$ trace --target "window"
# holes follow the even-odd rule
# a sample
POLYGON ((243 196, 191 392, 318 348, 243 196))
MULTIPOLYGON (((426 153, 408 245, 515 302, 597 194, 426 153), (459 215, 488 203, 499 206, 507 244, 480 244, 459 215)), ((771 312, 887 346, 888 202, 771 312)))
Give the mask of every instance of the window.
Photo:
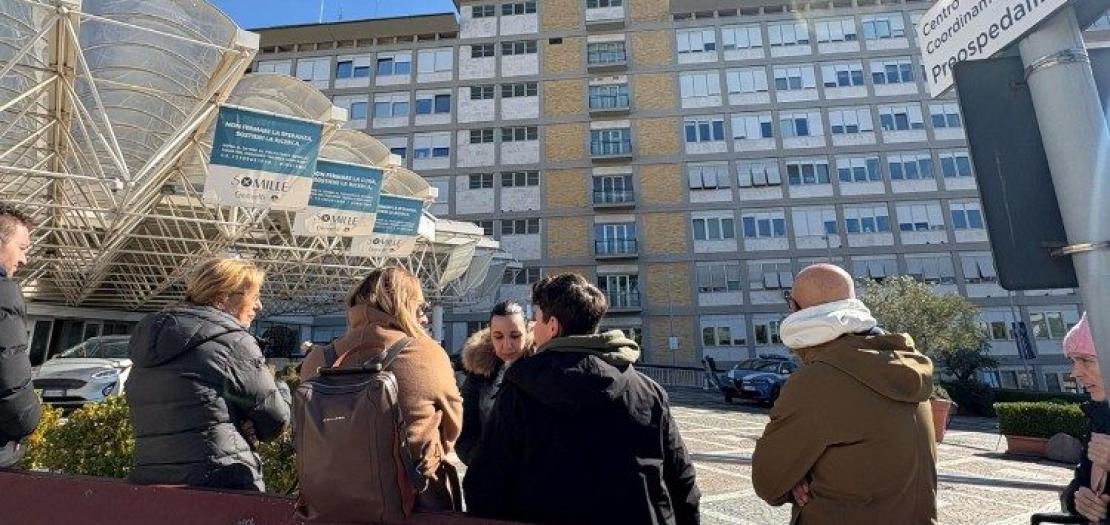
POLYGON ((327 82, 330 76, 331 62, 331 58, 322 57, 320 58, 310 58, 300 59, 297 61, 296 74, 297 78, 306 82, 327 82))
POLYGON ((716 32, 712 29, 691 29, 677 31, 677 35, 678 53, 681 55, 716 51, 716 32))
POLYGON ((537 44, 535 40, 528 41, 501 42, 501 52, 503 56, 507 56, 531 54, 537 53, 537 44))
POLYGON ((870 62, 870 68, 873 81, 876 85, 907 83, 914 83, 914 70, 912 61, 909 57, 900 58, 885 60, 875 60, 870 62))
POLYGON ((716 71, 711 72, 685 73, 680 76, 681 97, 684 99, 713 96, 717 96, 721 95, 719 77, 716 71))
POLYGON ((810 89, 816 89, 816 84, 813 66, 803 66, 801 67, 774 67, 774 75, 776 90, 782 91, 810 89))
POLYGON ((755 239, 758 238, 786 238, 786 232, 785 213, 781 210, 774 210, 774 211, 746 213, 742 215, 743 234, 745 238, 755 239))
POLYGON ((796 186, 822 184, 831 184, 829 168, 827 160, 821 159, 814 159, 812 160, 791 160, 786 163, 786 167, 789 185, 796 186))
POLYGON ((741 188, 755 187, 779 186, 782 182, 776 161, 770 160, 762 161, 749 161, 741 162, 738 166, 738 174, 739 184, 741 188))
POLYGON ((630 107, 629 89, 627 84, 607 84, 609 85, 590 86, 589 91, 589 105, 590 109, 605 109, 626 108, 630 107))
POLYGON ((895 13, 863 17, 862 24, 865 39, 870 40, 899 38, 905 37, 905 29, 904 20, 901 14, 895 13))
POLYGON ((735 222, 733 218, 729 217, 708 217, 706 218, 694 218, 692 222, 695 240, 707 241, 715 241, 732 239, 736 238, 735 222))
POLYGON ((417 134, 414 138, 414 159, 440 158, 448 158, 450 155, 450 149, 451 137, 450 133, 436 133, 432 134, 417 134))
POLYGON ((896 208, 899 222, 899 230, 903 232, 943 231, 945 227, 943 216, 939 202, 910 202, 897 204, 896 208))
POLYGON ((886 206, 865 206, 859 206, 845 207, 844 211, 845 219, 845 231, 849 234, 861 234, 888 233, 891 231, 888 210, 886 206))
POLYGON ((407 53, 392 54, 394 55, 384 54, 379 54, 377 61, 377 76, 404 75, 409 75, 411 71, 411 54, 407 53))
POLYGON ((787 113, 780 113, 779 118, 779 128, 783 138, 818 136, 823 136, 823 127, 819 110, 809 112, 787 113))
POLYGON ((484 85, 482 86, 470 86, 470 100, 493 100, 495 92, 493 85, 484 85))
POLYGON ((450 72, 453 68, 453 51, 450 47, 440 49, 428 49, 419 51, 418 58, 418 73, 427 73, 450 72))
POLYGON ((952 103, 950 104, 934 104, 930 106, 930 110, 931 118, 934 129, 954 128, 962 128, 962 123, 960 114, 958 104, 952 103))
POLYGON ((515 235, 540 234, 540 219, 535 218, 529 219, 501 220, 501 231, 502 235, 515 235))
POLYGON ((536 2, 533 0, 528 1, 502 4, 502 8, 501 12, 502 16, 508 16, 530 14, 536 14, 536 2))
POLYGON ((501 95, 503 98, 522 97, 533 97, 538 95, 538 84, 535 82, 528 82, 524 83, 501 84, 501 95))
POLYGON ((698 118, 687 118, 685 121, 685 138, 687 143, 694 143, 720 141, 724 141, 724 120, 722 116, 709 116, 698 118))
POLYGON ((481 221, 473 221, 474 224, 481 228, 482 228, 484 236, 493 238, 494 234, 494 221, 490 220, 485 220, 481 221))
POLYGON ((834 135, 843 135, 865 133, 873 132, 873 124, 871 111, 869 107, 862 107, 860 108, 834 108, 829 110, 830 131, 834 135))
POLYGON ((988 283, 997 283, 998 277, 992 256, 988 253, 960 253, 961 264, 965 279, 969 283, 973 284, 988 283))
POLYGON ((290 75, 292 72, 292 61, 285 60, 287 61, 258 61, 255 71, 259 73, 274 73, 286 75, 290 75))
POLYGON ((338 60, 336 67, 336 79, 355 78, 368 78, 370 75, 370 69, 369 65, 360 65, 356 66, 354 60, 338 60))
POLYGON ((512 285, 529 285, 533 284, 541 279, 541 268, 522 268, 517 271, 510 270, 506 270, 503 284, 512 285))
POLYGON ((730 94, 766 93, 768 90, 768 80, 765 68, 749 68, 750 69, 727 70, 726 75, 727 86, 730 94))
POLYGON ((858 40, 857 29, 853 18, 837 18, 835 19, 825 19, 815 21, 814 26, 816 34, 817 42, 822 43, 853 41, 858 40))
POLYGON ((931 284, 955 284, 955 278, 954 267, 950 255, 929 255, 925 256, 906 256, 907 274, 920 282, 931 284))
POLYGON ((880 159, 876 156, 870 157, 838 157, 836 161, 838 174, 838 178, 841 183, 852 183, 875 182, 881 181, 880 167, 880 159))
POLYGON ((423 94, 425 95, 417 94, 416 107, 416 115, 429 114, 445 114, 451 112, 451 94, 423 94))
POLYGON ((722 36, 722 46, 724 50, 730 50, 762 48, 762 31, 758 24, 751 25, 739 25, 725 26, 721 28, 722 36))
POLYGON ((789 290, 793 285, 793 272, 789 262, 769 262, 753 261, 749 263, 749 285, 752 290, 789 290))
POLYGON ((1110 12, 1108 12, 1099 17, 1095 22, 1091 24, 1087 30, 1103 30, 1110 29, 1110 12))
POLYGON ((968 151, 966 150, 939 151, 940 162, 944 178, 972 177, 972 171, 968 151))
POLYGON ((794 230, 795 238, 810 237, 821 237, 838 234, 838 222, 834 208, 804 208, 792 210, 794 230))
POLYGON ((489 57, 494 57, 496 53, 494 44, 476 44, 471 46, 471 56, 473 59, 489 57))
POLYGON ((872 280, 881 282, 888 277, 894 276, 898 274, 897 261, 893 258, 879 258, 865 259, 856 257, 853 261, 853 274, 857 279, 864 280, 872 280))
POLYGON ((770 112, 760 114, 738 114, 732 116, 732 124, 733 138, 736 140, 756 140, 773 138, 772 119, 770 112))
POLYGON ((618 275, 599 275, 597 280, 600 291, 606 296, 610 308, 621 308, 638 307, 641 305, 638 284, 638 275, 632 274, 620 274, 618 275))
POLYGON ((468 188, 471 190, 484 189, 493 189, 493 173, 479 173, 477 174, 470 174, 468 178, 469 182, 468 188))
POLYGON ((625 42, 621 41, 613 42, 601 42, 589 43, 587 46, 587 54, 588 64, 593 65, 621 63, 627 61, 625 42))
POLYGON ((481 6, 473 6, 471 11, 473 19, 486 18, 491 18, 496 17, 496 5, 483 5, 481 6))
POLYGON ((979 201, 952 201, 950 204, 950 209, 953 226, 956 230, 980 230, 985 228, 981 207, 979 201))
POLYGON ((781 344, 780 329, 781 321, 777 320, 754 320, 753 324, 755 332, 755 344, 760 345, 781 344))
POLYGON ((713 317, 703 317, 701 321, 702 337, 703 346, 710 347, 741 346, 746 345, 746 328, 742 318, 738 317, 715 316, 713 317))
POLYGON ((1062 339, 1067 332, 1078 322, 1078 313, 1074 310, 1060 310, 1046 310, 1030 311, 1029 315, 1032 331, 1031 336, 1037 339, 1062 339))
POLYGON ((489 328, 489 321, 469 321, 466 323, 467 337, 475 333, 489 328))
POLYGON ((503 143, 512 142, 534 141, 538 140, 538 127, 532 126, 508 127, 501 129, 501 139, 503 143))
POLYGON ((698 263, 696 268, 698 288, 698 293, 718 293, 737 292, 741 290, 740 263, 731 261, 726 262, 698 263))
POLYGON ((490 128, 485 129, 477 129, 469 131, 469 144, 488 144, 494 142, 494 129, 490 128))
POLYGON ((1003 341, 1012 340, 1014 336, 1012 323, 1014 322, 1014 317, 1009 311, 999 310, 993 310, 984 308, 980 310, 980 319, 979 324, 984 335, 988 340, 1003 341))
POLYGON ((934 178, 931 155, 927 153, 893 153, 887 155, 889 173, 891 181, 904 180, 926 180, 934 178))
POLYGON ((539 171, 517 171, 515 172, 505 172, 501 174, 501 185, 503 188, 522 187, 533 187, 539 185, 539 171))
POLYGON ((586 7, 590 9, 613 7, 621 7, 623 4, 623 0, 587 0, 586 7))
POLYGON ((730 181, 728 165, 723 163, 692 164, 686 166, 687 176, 690 190, 709 190, 726 189, 730 187, 729 179, 730 181))
POLYGON ((885 131, 895 131, 918 130, 924 129, 924 123, 920 106, 916 104, 905 106, 879 106, 881 128, 885 131))
POLYGON ((610 176, 598 176, 593 178, 593 203, 622 203, 634 201, 634 196, 631 175, 612 175, 610 176))
POLYGON ((768 34, 769 42, 771 47, 776 47, 800 45, 806 45, 810 44, 807 24, 803 21, 798 21, 794 22, 776 23, 768 25, 768 34))
POLYGON ((407 147, 403 146, 398 146, 396 147, 391 147, 390 150, 391 154, 397 155, 403 159, 408 159, 408 152, 407 147))
POLYGON ((618 129, 592 130, 590 143, 591 149, 591 155, 621 155, 631 153, 631 131, 627 128, 621 128, 618 129))
POLYGON ((375 95, 374 110, 374 118, 387 118, 404 117, 408 115, 409 111, 409 101, 407 93, 397 93, 393 94, 383 94, 375 95))
POLYGON ((636 223, 609 223, 607 224, 595 224, 594 228, 595 242, 595 254, 600 255, 636 254, 638 249, 636 223))
POLYGON ((822 64, 823 85, 827 88, 846 87, 856 87, 865 85, 862 63, 858 62, 852 63, 822 64))

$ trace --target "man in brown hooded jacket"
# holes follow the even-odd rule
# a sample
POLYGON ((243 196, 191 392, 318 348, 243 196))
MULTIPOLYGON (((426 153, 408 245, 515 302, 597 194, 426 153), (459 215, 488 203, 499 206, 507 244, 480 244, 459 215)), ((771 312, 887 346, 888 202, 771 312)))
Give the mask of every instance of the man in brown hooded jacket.
POLYGON ((801 525, 878 524, 919 525, 936 523, 936 452, 930 408, 933 366, 929 359, 915 350, 908 334, 888 334, 877 328, 875 319, 855 295, 851 277, 839 267, 824 264, 807 267, 798 275, 790 300, 793 313, 780 325, 782 339, 800 358, 803 365, 786 383, 771 413, 771 420, 757 444, 753 460, 753 483, 756 493, 773 506, 793 502, 792 523, 801 525))

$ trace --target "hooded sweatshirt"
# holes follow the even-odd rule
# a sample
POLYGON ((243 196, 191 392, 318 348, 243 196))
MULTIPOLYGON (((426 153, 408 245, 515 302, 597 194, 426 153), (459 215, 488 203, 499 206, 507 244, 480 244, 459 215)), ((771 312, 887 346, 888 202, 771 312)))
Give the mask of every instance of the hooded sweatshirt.
POLYGON ((506 373, 504 383, 463 484, 469 510, 478 516, 533 523, 600 524, 697 524, 699 495, 692 465, 670 412, 667 396, 660 386, 631 366, 641 355, 638 345, 618 330, 602 334, 556 338, 538 349, 536 355, 518 360, 506 373))
POLYGON ((838 524, 931 524, 936 522, 936 453, 929 400, 932 388, 932 362, 914 349, 912 338, 905 334, 886 335, 869 323, 841 322, 846 317, 826 310, 798 317, 806 322, 791 328, 788 322, 783 323, 784 342, 792 330, 795 339, 830 340, 796 350, 804 365, 787 381, 771 413, 771 420, 757 444, 753 459, 753 484, 757 495, 774 506, 791 501, 791 489, 802 480, 810 481, 810 501, 803 507, 794 506, 792 523, 805 525, 838 524), (847 332, 868 324, 873 327, 862 333, 847 332), (815 326, 823 316, 827 321, 822 329, 815 326))

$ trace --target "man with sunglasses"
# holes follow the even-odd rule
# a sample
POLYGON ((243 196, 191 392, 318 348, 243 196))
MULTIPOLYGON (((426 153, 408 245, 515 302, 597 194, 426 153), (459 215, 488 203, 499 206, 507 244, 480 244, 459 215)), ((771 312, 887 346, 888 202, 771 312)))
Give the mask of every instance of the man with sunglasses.
POLYGON ((792 314, 781 323, 780 332, 783 342, 797 354, 803 365, 785 384, 771 414, 771 420, 756 447, 753 459, 753 484, 757 495, 774 506, 793 502, 794 525, 936 524, 936 451, 930 407, 933 365, 930 359, 916 351, 909 334, 888 334, 882 331, 866 306, 856 299, 852 277, 840 267, 818 263, 799 272, 788 301, 792 314))

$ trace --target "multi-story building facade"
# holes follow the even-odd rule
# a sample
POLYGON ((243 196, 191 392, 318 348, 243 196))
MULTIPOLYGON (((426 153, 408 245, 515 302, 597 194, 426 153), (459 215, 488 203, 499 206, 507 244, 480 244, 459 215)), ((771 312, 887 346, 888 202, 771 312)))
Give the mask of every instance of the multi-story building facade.
MULTIPOLYGON (((1068 367, 1059 347, 1064 331, 1079 320, 1080 301, 1073 290, 1007 293, 997 281, 955 94, 932 100, 925 90, 913 27, 930 3, 864 0, 812 2, 693 0, 457 0, 459 13, 264 29, 255 71, 291 74, 320 88, 350 113, 350 125, 378 138, 440 190, 434 214, 478 223, 524 264, 524 271, 506 275, 500 298, 528 299, 528 285, 544 274, 574 270, 596 281, 612 303, 606 327, 624 329, 642 342, 647 363, 695 365, 708 355, 725 364, 761 354, 785 353, 777 333, 793 274, 806 264, 832 260, 862 280, 905 274, 968 297, 982 307, 983 328, 1002 367, 985 379, 1002 387, 1066 388, 1068 367), (1021 360, 1010 326, 1017 319, 1029 324, 1038 358, 1021 360)), ((455 348, 486 320, 489 302, 448 312, 447 348, 455 348)), ((1092 39, 1110 39, 1110 25, 1101 20, 1090 31, 1092 39)))

